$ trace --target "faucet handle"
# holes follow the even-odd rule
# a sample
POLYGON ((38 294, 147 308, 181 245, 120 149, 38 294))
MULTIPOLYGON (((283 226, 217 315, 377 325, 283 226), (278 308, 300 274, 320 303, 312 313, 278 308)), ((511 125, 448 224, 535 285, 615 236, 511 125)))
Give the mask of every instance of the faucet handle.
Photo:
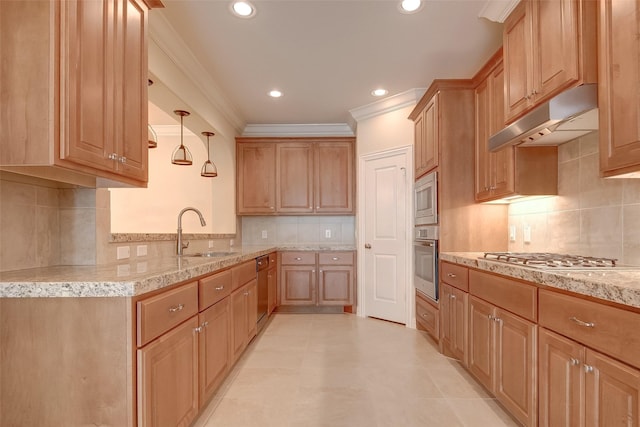
POLYGON ((191 242, 187 241, 185 242, 183 242, 182 245, 182 249, 185 249, 189 247, 189 243, 191 242))

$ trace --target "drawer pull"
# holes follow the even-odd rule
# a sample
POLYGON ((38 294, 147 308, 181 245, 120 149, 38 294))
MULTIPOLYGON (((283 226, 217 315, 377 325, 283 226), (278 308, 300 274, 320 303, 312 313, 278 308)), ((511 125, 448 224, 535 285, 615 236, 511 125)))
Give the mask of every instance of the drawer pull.
POLYGON ((179 304, 179 305, 171 307, 167 310, 170 312, 177 312, 181 311, 184 307, 184 304, 179 304))
POLYGON ((569 320, 573 321, 573 322, 580 326, 591 328, 595 327, 595 323, 591 322, 585 322, 575 317, 571 317, 569 320))
POLYGON ((427 314, 429 313, 424 313, 421 315, 424 319, 425 318, 431 317, 427 314))
POLYGON ((335 261, 339 260, 339 257, 332 257, 332 260, 335 261))
POLYGON ((303 259, 300 257, 296 257, 295 259, 296 261, 300 261, 303 259))
POLYGON ((215 290, 218 291, 224 290, 224 284, 223 286, 215 287, 215 290))
POLYGON ((570 361, 570 365, 572 366, 576 366, 580 364, 580 360, 575 358, 571 358, 570 361))
POLYGON ((452 273, 447 273, 447 276, 451 278, 456 278, 457 276, 456 274, 452 273))

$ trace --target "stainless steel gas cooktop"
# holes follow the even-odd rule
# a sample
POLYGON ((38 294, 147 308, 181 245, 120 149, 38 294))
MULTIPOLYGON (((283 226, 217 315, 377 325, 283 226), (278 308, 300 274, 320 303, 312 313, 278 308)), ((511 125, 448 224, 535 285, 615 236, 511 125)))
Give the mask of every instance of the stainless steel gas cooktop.
POLYGON ((620 268, 616 263, 618 259, 552 253, 529 253, 507 252, 487 252, 483 255, 485 259, 530 267, 550 269, 575 269, 598 268, 620 268))

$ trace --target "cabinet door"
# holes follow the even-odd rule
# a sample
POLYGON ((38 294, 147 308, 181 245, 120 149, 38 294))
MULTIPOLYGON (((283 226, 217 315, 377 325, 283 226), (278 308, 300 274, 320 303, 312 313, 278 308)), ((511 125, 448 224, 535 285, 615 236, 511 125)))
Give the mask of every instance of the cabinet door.
POLYGON ((199 314, 199 323, 202 328, 199 339, 200 402, 200 406, 203 407, 224 379, 227 373, 231 368, 231 321, 230 298, 226 298, 199 314))
POLYGON ((238 214, 268 214, 275 213, 276 181, 275 166, 276 168, 275 143, 237 143, 237 208, 238 214))
POLYGON ((354 148, 351 142, 318 142, 315 147, 315 193, 314 197, 316 213, 332 213, 341 214, 354 212, 354 148))
POLYGON ((271 314, 277 306, 277 270, 275 267, 269 269, 267 275, 268 299, 268 314, 271 314))
POLYGON ((490 153, 488 149, 488 142, 490 135, 490 126, 491 116, 490 111, 491 105, 490 101, 491 95, 491 89, 489 79, 485 79, 475 90, 475 112, 476 116, 475 125, 475 197, 478 202, 489 198, 491 193, 490 189, 491 185, 490 153))
POLYGON ((253 279, 252 281, 248 283, 245 287, 246 295, 246 306, 247 320, 246 339, 247 343, 256 336, 257 330, 257 314, 258 302, 257 283, 257 279, 253 279))
POLYGON ((311 266, 282 266, 280 282, 281 290, 281 305, 316 305, 315 278, 316 274, 315 267, 311 266))
POLYGON ((101 170, 112 171, 115 167, 115 161, 108 157, 116 152, 114 126, 115 120, 114 113, 115 85, 114 78, 116 69, 113 62, 116 36, 116 28, 117 4, 116 0, 81 1, 75 0, 63 2, 61 15, 62 27, 61 37, 64 48, 61 57, 61 77, 63 84, 62 136, 60 140, 60 158, 101 170))
POLYGON ((505 108, 506 122, 510 122, 526 110, 529 104, 532 77, 531 73, 532 51, 531 45, 532 29, 532 22, 529 9, 530 1, 521 1, 504 22, 503 37, 504 66, 505 70, 504 102, 505 108))
POLYGON ((423 174, 424 173, 428 172, 438 166, 439 158, 439 112, 438 105, 439 95, 437 92, 424 109, 424 129, 422 155, 423 174))
POLYGON ((414 175, 416 179, 425 173, 424 162, 423 163, 424 153, 423 155, 424 147, 424 111, 415 119, 414 126, 414 175))
POLYGON ((119 155, 116 163, 119 174, 143 181, 147 181, 148 173, 148 139, 147 135, 148 113, 147 86, 148 77, 147 54, 147 8, 141 0, 117 0, 122 2, 120 22, 123 24, 118 27, 119 44, 115 63, 122 69, 117 74, 117 106, 116 113, 118 117, 116 124, 117 140, 119 144, 116 150, 119 155))
POLYGON ((598 2, 599 11, 598 46, 598 62, 599 66, 598 85, 600 154, 600 170, 605 177, 640 170, 640 98, 638 94, 640 87, 640 40, 637 36, 640 31, 640 3, 636 1, 623 1, 603 0, 598 2))
POLYGON ((478 380, 482 384, 489 390, 493 391, 493 377, 494 367, 493 358, 494 336, 494 308, 489 304, 472 296, 469 299, 469 357, 468 367, 470 371, 478 380))
POLYGON ((451 351, 455 358, 466 363, 468 327, 467 315, 468 311, 468 294, 456 288, 451 288, 451 312, 452 330, 451 351))
MULTIPOLYGON (((513 146, 509 146, 495 152, 490 153, 490 161, 492 196, 495 198, 503 197, 515 193, 515 150, 513 146)), ((504 68, 502 62, 492 71, 490 78, 490 108, 489 135, 492 135, 503 129, 505 121, 504 96, 504 68)))
POLYGON ((543 328, 539 328, 539 379, 538 383, 539 399, 539 427, 563 427, 584 426, 584 376, 582 372, 582 363, 585 359, 585 348, 579 344, 543 328))
POLYGON ((142 427, 156 427, 160 426, 175 427, 189 426, 198 414, 198 335, 195 329, 198 325, 198 317, 194 316, 177 327, 137 351, 138 363, 138 425, 142 427))
POLYGON ((248 342, 247 338, 248 334, 247 299, 248 293, 244 287, 231 294, 232 339, 231 343, 232 359, 235 362, 243 352, 248 342))
POLYGON ((309 213, 313 212, 314 201, 313 198, 313 143, 277 143, 276 179, 277 195, 277 211, 280 213, 309 213))
POLYGON ((330 305, 349 306, 354 304, 354 270, 353 266, 328 266, 319 265, 319 272, 318 295, 318 305, 330 305))
POLYGON ((530 1, 533 23, 532 51, 534 56, 532 60, 533 70, 533 100, 546 97, 568 87, 579 80, 579 33, 578 16, 579 0, 537 1, 530 1))
POLYGON ((536 331, 537 325, 501 309, 496 309, 495 322, 497 329, 495 343, 495 394, 498 399, 509 411, 512 415, 526 426, 536 426, 537 414, 536 363, 536 331))
POLYGON ((585 367, 586 373, 586 426, 589 427, 618 425, 623 426, 640 426, 640 371, 623 364, 592 350, 587 350, 585 367))

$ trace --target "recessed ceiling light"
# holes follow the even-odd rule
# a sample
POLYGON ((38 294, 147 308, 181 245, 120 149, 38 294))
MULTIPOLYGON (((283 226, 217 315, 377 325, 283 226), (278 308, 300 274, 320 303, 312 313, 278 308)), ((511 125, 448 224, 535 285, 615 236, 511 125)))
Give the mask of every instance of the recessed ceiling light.
POLYGON ((373 90, 371 93, 373 96, 380 97, 388 94, 388 90, 380 88, 373 90))
POLYGON ((269 96, 270 96, 274 98, 278 98, 284 95, 283 94, 281 91, 277 90, 274 89, 269 92, 269 96))
POLYGON ((399 5, 399 8, 401 12, 406 13, 414 13, 418 11, 421 7, 422 5, 422 1, 420 0, 402 0, 399 5))
POLYGON ((254 16, 256 12, 255 8, 250 2, 246 1, 234 1, 231 5, 231 9, 234 14, 240 17, 245 18, 249 18, 254 16))

